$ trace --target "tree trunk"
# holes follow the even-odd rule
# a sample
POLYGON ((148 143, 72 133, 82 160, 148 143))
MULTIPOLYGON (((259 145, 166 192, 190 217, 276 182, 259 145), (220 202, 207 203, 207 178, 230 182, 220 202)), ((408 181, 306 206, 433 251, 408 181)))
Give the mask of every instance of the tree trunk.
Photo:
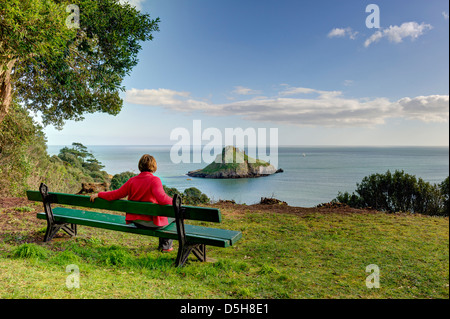
POLYGON ((0 124, 8 113, 10 104, 12 99, 11 88, 11 71, 16 61, 15 59, 10 61, 6 64, 0 66, 0 124))

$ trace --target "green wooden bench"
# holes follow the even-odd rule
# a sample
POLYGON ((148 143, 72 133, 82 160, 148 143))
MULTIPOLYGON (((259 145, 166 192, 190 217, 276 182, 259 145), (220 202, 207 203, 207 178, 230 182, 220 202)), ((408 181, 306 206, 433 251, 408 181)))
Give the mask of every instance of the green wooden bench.
POLYGON ((191 252, 201 261, 206 261, 206 245, 221 247, 228 247, 234 245, 242 236, 242 232, 194 225, 185 225, 184 220, 192 220, 221 223, 221 217, 220 210, 212 208, 186 206, 182 206, 180 196, 174 196, 172 205, 160 205, 152 203, 123 200, 109 201, 98 198, 92 203, 89 196, 66 194, 49 192, 46 184, 41 184, 38 191, 27 191, 28 200, 43 202, 45 212, 36 214, 38 218, 47 220, 47 228, 44 241, 50 241, 58 231, 62 230, 73 237, 77 235, 77 225, 81 225, 144 235, 178 240, 179 246, 176 261, 176 266, 183 266, 191 252), (168 217, 172 222, 165 227, 158 229, 150 229, 138 228, 132 223, 126 225, 125 216, 95 212, 63 207, 56 207, 52 208, 52 204, 59 204, 137 214, 168 217))

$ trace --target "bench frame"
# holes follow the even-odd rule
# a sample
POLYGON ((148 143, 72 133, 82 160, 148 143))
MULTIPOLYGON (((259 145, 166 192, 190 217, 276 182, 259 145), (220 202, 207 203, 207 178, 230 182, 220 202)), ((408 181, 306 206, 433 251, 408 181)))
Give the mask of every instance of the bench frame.
POLYGON ((39 190, 41 194, 43 201, 44 210, 47 218, 47 228, 46 233, 44 237, 44 242, 50 242, 56 234, 60 229, 64 231, 71 236, 77 236, 77 225, 75 224, 62 223, 56 222, 53 213, 52 208, 50 204, 56 202, 53 195, 48 193, 48 187, 43 183, 40 184, 39 190))
MULTIPOLYGON (((187 260, 189 255, 191 252, 202 262, 206 262, 206 244, 190 243, 186 238, 186 234, 184 224, 185 208, 181 206, 182 199, 177 193, 173 198, 173 206, 175 213, 175 220, 177 231, 179 246, 176 261, 175 263, 177 267, 183 266, 187 260)), ((51 204, 57 202, 54 195, 49 193, 47 185, 41 183, 39 190, 42 198, 47 221, 47 229, 44 238, 44 242, 50 242, 59 230, 62 230, 72 237, 77 235, 77 224, 72 223, 58 222, 55 220, 52 209, 51 204)))
POLYGON ((205 262, 206 260, 206 244, 197 244, 189 243, 186 238, 184 223, 184 217, 185 209, 181 205, 181 197, 176 193, 173 199, 173 205, 175 212, 175 220, 177 228, 178 237, 179 245, 176 263, 177 266, 183 265, 186 261, 191 251, 200 261, 205 262))

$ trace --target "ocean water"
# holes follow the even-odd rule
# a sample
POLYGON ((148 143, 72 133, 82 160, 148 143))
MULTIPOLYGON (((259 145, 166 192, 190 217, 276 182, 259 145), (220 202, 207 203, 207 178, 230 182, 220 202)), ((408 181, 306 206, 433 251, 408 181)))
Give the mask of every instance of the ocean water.
MULTIPOLYGON (((449 174, 449 147, 351 147, 295 146, 291 147, 283 146, 278 147, 278 168, 282 168, 284 172, 265 177, 238 179, 213 179, 191 178, 185 174, 189 171, 205 167, 208 163, 173 163, 170 158, 170 152, 171 146, 87 146, 88 150, 105 166, 104 170, 113 175, 125 171, 131 171, 138 173, 138 162, 141 156, 146 153, 154 156, 157 161, 158 168, 155 174, 160 177, 164 185, 177 188, 181 191, 190 187, 196 187, 213 200, 234 200, 238 203, 255 204, 263 197, 273 197, 285 201, 292 206, 312 207, 331 200, 336 197, 339 191, 346 191, 353 192, 364 177, 374 173, 384 173, 388 170, 401 170, 432 183, 441 183, 449 174)), ((57 154, 63 146, 49 145, 48 149, 49 155, 57 154)))

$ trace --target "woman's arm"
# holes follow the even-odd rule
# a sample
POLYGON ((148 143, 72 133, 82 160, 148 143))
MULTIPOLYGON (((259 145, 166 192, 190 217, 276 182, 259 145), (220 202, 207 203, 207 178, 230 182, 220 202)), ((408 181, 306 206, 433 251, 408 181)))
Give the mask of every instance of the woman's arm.
POLYGON ((159 205, 171 205, 172 203, 172 198, 165 193, 162 183, 160 179, 160 178, 155 176, 154 180, 152 184, 152 192, 159 205))

